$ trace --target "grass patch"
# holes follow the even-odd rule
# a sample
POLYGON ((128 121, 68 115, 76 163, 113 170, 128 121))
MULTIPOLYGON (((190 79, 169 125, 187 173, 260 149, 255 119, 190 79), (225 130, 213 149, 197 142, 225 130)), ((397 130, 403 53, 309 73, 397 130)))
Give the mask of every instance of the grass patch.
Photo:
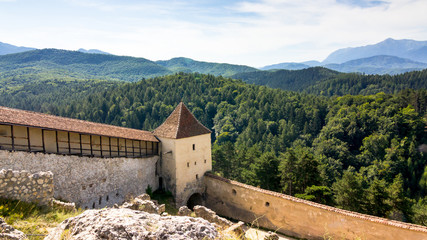
POLYGON ((61 222, 68 218, 75 216, 83 212, 80 210, 76 212, 65 212, 62 210, 53 209, 46 206, 38 206, 37 204, 18 201, 16 200, 0 199, 0 216, 10 225, 28 235, 29 239, 33 240, 44 239, 44 236, 30 236, 33 235, 47 235, 50 229, 54 228, 61 222))
POLYGON ((178 214, 178 210, 179 209, 175 208, 175 202, 172 193, 168 191, 169 192, 166 192, 161 190, 157 190, 151 194, 151 199, 156 200, 157 200, 159 204, 165 204, 166 210, 166 212, 170 214, 171 215, 176 215, 178 214))

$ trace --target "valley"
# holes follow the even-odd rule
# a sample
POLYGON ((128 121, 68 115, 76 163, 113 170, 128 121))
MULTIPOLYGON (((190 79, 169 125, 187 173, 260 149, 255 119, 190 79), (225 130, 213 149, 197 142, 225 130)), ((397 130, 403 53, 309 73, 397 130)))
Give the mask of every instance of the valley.
POLYGON ((191 109, 194 116, 212 131, 213 169, 215 173, 226 178, 266 189, 349 210, 418 224, 426 225, 427 157, 424 146, 427 141, 425 131, 427 107, 427 70, 415 71, 394 75, 368 75, 357 73, 344 73, 321 67, 315 67, 299 70, 274 70, 262 71, 246 66, 201 62, 186 58, 180 58, 154 62, 147 59, 52 49, 44 49, 0 56, 0 105, 56 115, 151 131, 163 122, 179 101, 183 101, 191 109))

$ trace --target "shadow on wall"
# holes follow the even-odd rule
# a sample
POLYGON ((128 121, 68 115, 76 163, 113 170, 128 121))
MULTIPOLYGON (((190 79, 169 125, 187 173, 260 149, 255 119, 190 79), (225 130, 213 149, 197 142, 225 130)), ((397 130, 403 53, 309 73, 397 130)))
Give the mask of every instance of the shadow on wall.
POLYGON ((203 199, 202 195, 199 193, 194 193, 194 194, 190 196, 189 200, 187 202, 187 207, 192 210, 193 210, 194 206, 199 205, 203 205, 204 202, 203 199))

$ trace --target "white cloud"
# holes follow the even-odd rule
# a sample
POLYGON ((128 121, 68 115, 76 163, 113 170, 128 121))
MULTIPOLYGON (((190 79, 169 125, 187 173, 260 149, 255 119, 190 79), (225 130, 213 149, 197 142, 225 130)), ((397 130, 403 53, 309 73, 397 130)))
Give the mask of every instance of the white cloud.
POLYGON ((389 4, 390 3, 386 1, 372 0, 337 0, 338 3, 349 5, 355 7, 367 8, 379 6, 385 6, 389 4))

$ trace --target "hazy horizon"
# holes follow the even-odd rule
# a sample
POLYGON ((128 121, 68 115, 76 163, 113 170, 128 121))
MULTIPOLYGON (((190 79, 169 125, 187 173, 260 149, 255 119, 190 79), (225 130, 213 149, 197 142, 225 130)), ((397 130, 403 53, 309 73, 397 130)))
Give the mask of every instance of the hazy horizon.
POLYGON ((361 46, 375 44, 388 38, 401 39, 427 40, 427 16, 424 12, 427 7, 427 2, 420 0, 373 1, 367 0, 343 0, 297 1, 281 0, 183 1, 176 0, 148 1, 127 0, 123 1, 95 0, 89 2, 81 0, 40 1, 18 0, 0 0, 0 22, 2 31, 1 42, 19 46, 39 48, 54 48, 70 50, 85 49, 96 49, 114 54, 146 58, 152 60, 165 60, 176 57, 186 57, 202 61, 230 63, 259 67, 284 62, 299 62, 313 60, 322 61, 332 52, 340 48, 361 46))

